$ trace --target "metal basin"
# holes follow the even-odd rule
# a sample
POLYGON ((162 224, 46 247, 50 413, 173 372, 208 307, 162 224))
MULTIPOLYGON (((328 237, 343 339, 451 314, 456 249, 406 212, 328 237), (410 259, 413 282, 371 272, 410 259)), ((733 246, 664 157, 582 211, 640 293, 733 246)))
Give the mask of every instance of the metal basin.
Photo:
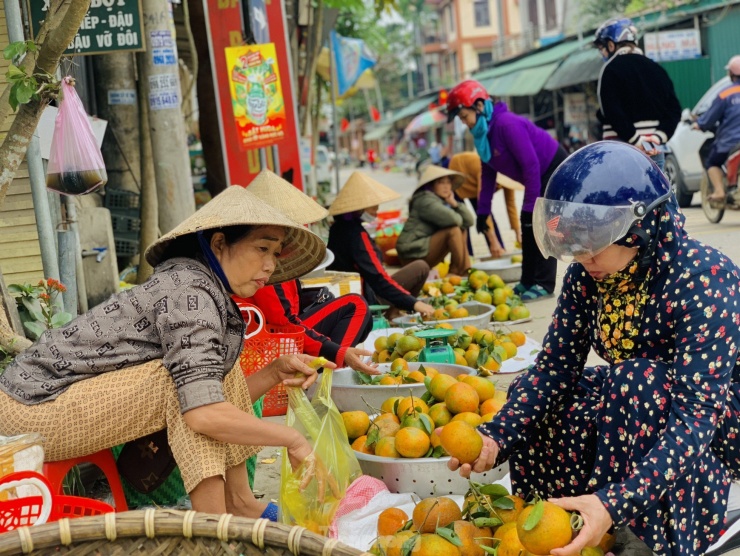
POLYGON ((502 280, 506 283, 518 282, 521 277, 522 266, 521 263, 513 263, 509 256, 501 259, 496 259, 480 262, 476 262, 472 267, 477 270, 482 270, 489 274, 496 274, 500 276, 502 280))
MULTIPOLYGON (((355 451, 363 473, 382 480, 392 493, 414 493, 423 499, 432 496, 455 495, 464 495, 468 489, 468 480, 460 476, 458 471, 450 471, 447 466, 450 457, 434 458, 389 458, 366 454, 355 451)), ((509 470, 507 462, 484 473, 475 473, 471 474, 471 480, 481 483, 488 484, 505 477, 509 470)))
MULTIPOLYGON (((412 395, 420 397, 426 390, 424 383, 395 385, 363 385, 357 376, 357 372, 349 368, 344 368, 333 371, 332 388, 332 398, 340 411, 349 411, 362 410, 371 414, 377 412, 384 401, 393 396, 407 396, 412 395)), ((474 370, 461 365, 434 363, 409 363, 409 369, 414 370, 423 365, 434 368, 441 373, 456 377, 461 374, 474 374, 474 370)), ((379 364, 378 369, 383 372, 390 372, 390 364, 379 364)), ((308 391, 309 399, 313 395, 316 385, 313 385, 308 391)))

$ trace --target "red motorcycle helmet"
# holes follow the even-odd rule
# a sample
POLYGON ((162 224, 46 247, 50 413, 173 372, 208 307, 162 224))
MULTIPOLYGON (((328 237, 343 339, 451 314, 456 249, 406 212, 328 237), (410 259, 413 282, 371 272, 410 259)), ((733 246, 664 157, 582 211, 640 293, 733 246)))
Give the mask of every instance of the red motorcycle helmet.
POLYGON ((469 108, 473 106, 477 100, 485 100, 489 98, 489 94, 480 82, 473 80, 465 80, 457 85, 449 92, 446 107, 448 117, 447 121, 450 122, 454 119, 462 108, 469 108))

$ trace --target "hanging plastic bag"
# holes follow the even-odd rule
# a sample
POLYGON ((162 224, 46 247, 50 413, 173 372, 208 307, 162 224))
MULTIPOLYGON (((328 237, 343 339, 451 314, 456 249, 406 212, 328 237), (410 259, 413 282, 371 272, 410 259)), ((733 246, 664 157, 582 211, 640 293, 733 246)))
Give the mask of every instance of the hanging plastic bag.
POLYGON ((87 115, 74 87, 74 81, 70 76, 62 79, 61 88, 62 92, 58 113, 56 117, 46 180, 48 188, 62 194, 79 195, 91 192, 107 182, 107 175, 101 151, 98 146, 87 115))
POLYGON ((302 433, 313 447, 313 453, 296 470, 292 469, 286 448, 282 452, 281 483, 280 494, 281 522, 290 525, 300 525, 318 534, 327 535, 337 509, 350 484, 362 474, 357 458, 348 442, 343 420, 331 397, 332 371, 325 368, 313 400, 309 401, 303 390, 295 387, 288 388, 289 406, 285 423, 302 433))

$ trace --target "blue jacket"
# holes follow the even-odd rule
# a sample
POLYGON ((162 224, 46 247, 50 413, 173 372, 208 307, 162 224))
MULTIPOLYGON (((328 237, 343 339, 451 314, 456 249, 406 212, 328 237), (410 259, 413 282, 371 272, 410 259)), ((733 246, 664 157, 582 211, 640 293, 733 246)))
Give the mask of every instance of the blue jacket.
POLYGON ((729 152, 732 148, 740 143, 740 81, 731 83, 719 93, 708 110, 698 119, 697 123, 702 130, 710 130, 719 122, 719 126, 715 133, 715 141, 714 148, 719 152, 729 152))

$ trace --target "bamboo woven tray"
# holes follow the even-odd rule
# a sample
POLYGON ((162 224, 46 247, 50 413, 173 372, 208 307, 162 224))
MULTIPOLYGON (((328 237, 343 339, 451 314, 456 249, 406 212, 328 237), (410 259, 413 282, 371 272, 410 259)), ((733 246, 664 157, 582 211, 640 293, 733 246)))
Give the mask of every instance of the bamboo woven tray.
POLYGON ((230 514, 213 514, 149 509, 82 518, 62 520, 35 527, 26 527, 0 535, 0 556, 24 554, 40 555, 61 554, 72 556, 119 556, 156 554, 160 556, 186 555, 191 556, 219 555, 230 556, 268 554, 275 556, 370 556, 335 540, 317 535, 302 527, 291 527, 261 519, 257 520, 235 517, 230 514))

